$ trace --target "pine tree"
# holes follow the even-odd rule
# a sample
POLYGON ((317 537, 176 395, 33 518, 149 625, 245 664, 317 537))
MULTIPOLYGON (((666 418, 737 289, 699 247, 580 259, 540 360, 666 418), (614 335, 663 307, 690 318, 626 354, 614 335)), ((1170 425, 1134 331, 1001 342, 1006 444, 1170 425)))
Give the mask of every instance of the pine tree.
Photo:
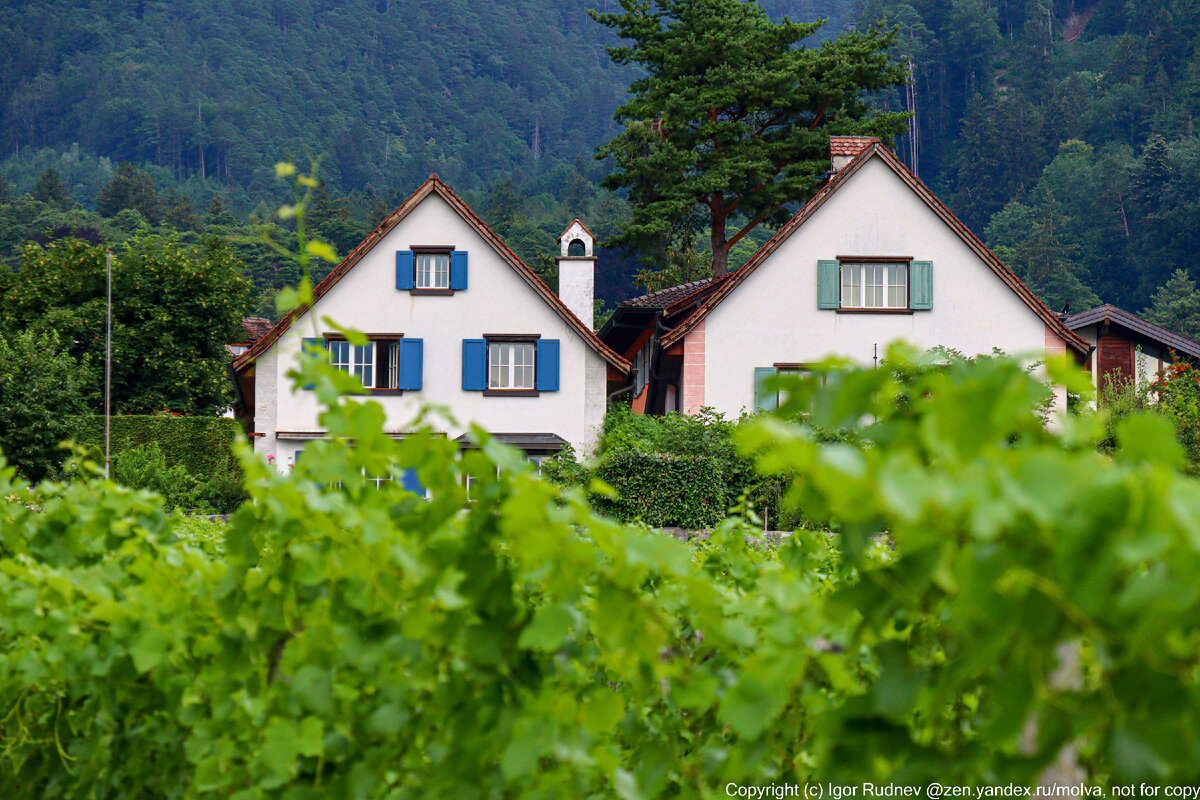
POLYGON ((204 217, 204 222, 205 226, 233 226, 237 224, 236 220, 227 208, 221 196, 214 193, 206 210, 204 217))
POLYGON ((11 188, 1 172, 0 175, 0 206, 11 202, 12 198, 11 188))
POLYGON ((780 224, 789 216, 786 205, 809 198, 828 169, 829 135, 862 134, 878 136, 888 143, 905 129, 905 112, 873 111, 864 96, 903 83, 907 71, 888 54, 896 34, 852 31, 812 48, 803 44, 823 23, 772 22, 758 3, 735 0, 621 0, 622 13, 588 13, 630 43, 607 49, 614 62, 641 67, 646 73, 630 85, 630 98, 614 115, 625 129, 598 152, 614 159, 617 168, 603 182, 610 189, 628 188, 634 217, 614 243, 635 250, 658 246, 673 226, 699 209, 698 224, 709 229, 714 277, 727 274, 729 249, 761 223, 780 224))
POLYGON ((189 197, 178 192, 175 187, 168 188, 166 203, 166 211, 163 217, 163 223, 177 231, 194 231, 199 229, 201 220, 192 201, 189 197))
POLYGON ((162 203, 154 185, 154 181, 148 174, 129 163, 124 161, 119 164, 114 177, 102 188, 96 199, 96 210, 104 217, 114 217, 122 210, 129 209, 137 211, 150 223, 156 223, 162 219, 162 203))
POLYGON ((1200 341, 1200 295, 1197 291, 1196 284, 1184 270, 1178 268, 1163 286, 1154 293, 1151 307, 1142 312, 1142 316, 1148 321, 1193 340, 1200 341))
POLYGON ((47 168, 38 178, 32 195, 35 199, 61 209, 68 209, 74 204, 65 184, 53 168, 47 168))

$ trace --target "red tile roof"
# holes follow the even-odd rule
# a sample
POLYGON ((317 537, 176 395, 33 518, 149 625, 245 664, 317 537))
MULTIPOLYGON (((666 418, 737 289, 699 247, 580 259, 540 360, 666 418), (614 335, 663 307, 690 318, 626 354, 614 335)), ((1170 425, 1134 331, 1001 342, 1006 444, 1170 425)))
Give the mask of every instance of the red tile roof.
MULTIPOLYGON (((678 343, 800 227, 843 185, 865 164, 873 157, 878 157, 1011 289, 1072 349, 1081 355, 1087 355, 1091 346, 1083 338, 1065 326, 1062 320, 1043 303, 914 175, 879 140, 875 139, 834 175, 800 211, 760 248, 746 264, 714 284, 717 288, 662 339, 662 346, 670 347, 678 343)), ((838 139, 870 139, 874 137, 831 137, 831 148, 838 139)))
POLYGON ((619 303, 620 307, 665 308, 671 306, 712 282, 713 278, 704 278, 653 292, 626 300, 619 303))
POLYGON ((265 336, 271 330, 272 325, 268 319, 259 317, 243 317, 242 323, 246 336, 245 342, 253 342, 265 336))
MULTIPOLYGON (((540 297, 572 328, 583 338, 586 344, 620 372, 627 373, 631 367, 630 362, 605 345, 591 328, 580 320, 563 302, 436 174, 432 175, 386 218, 313 289, 313 305, 317 302, 335 285, 372 249, 429 195, 434 192, 453 208, 540 297)), ((234 360, 234 369, 239 372, 246 369, 290 328, 291 324, 309 309, 303 306, 289 312, 247 351, 234 360)))

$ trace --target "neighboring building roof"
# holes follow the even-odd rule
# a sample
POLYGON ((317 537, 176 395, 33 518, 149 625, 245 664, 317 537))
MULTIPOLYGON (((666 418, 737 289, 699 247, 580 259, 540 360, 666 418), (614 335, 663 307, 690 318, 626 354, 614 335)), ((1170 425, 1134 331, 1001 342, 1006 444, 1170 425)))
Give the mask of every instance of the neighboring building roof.
POLYGON ((1090 347, 1086 341, 1063 324, 1062 320, 1043 303, 889 150, 876 140, 864 149, 830 179, 804 207, 757 251, 746 264, 721 279, 716 290, 662 339, 663 347, 670 347, 678 343, 794 233, 842 186, 873 157, 878 157, 1011 289, 1071 348, 1081 354, 1088 354, 1090 347))
POLYGON ((1095 324, 1111 323, 1116 324, 1193 358, 1200 358, 1200 343, 1179 335, 1117 307, 1106 304, 1067 317, 1064 321, 1066 326, 1072 330, 1076 330, 1095 324))
POLYGON ((880 139, 873 136, 831 136, 830 141, 830 156, 845 156, 854 157, 873 144, 880 143, 880 139))
POLYGON ((242 324, 246 335, 245 342, 252 342, 261 338, 271 331, 272 325, 268 319, 259 317, 242 317, 242 324))
POLYGON ((666 308, 676 303, 712 282, 713 278, 704 278, 653 292, 626 300, 619 303, 618 307, 666 308))
MULTIPOLYGON (((622 373, 627 373, 631 367, 630 363, 602 342, 591 328, 580 320, 562 301, 437 175, 433 174, 387 217, 313 289, 313 304, 317 302, 335 285, 372 249, 423 201, 432 193, 441 197, 471 227, 490 245, 506 264, 512 268, 562 319, 584 339, 588 346, 622 373)), ((248 350, 234 361, 235 371, 245 369, 270 347, 308 308, 296 308, 286 315, 248 350)))

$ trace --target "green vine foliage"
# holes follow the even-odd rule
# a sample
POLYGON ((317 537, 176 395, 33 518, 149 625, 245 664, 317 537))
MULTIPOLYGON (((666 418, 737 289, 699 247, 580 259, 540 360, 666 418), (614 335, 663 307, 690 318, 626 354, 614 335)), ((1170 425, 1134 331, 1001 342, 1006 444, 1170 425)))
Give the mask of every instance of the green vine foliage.
MULTIPOLYGON (((382 407, 353 397, 362 387, 311 351, 291 374, 295 384, 314 385, 332 441, 312 443, 296 470, 282 475, 240 446, 249 498, 230 519, 220 548, 204 532, 164 513, 161 498, 94 479, 39 486, 40 511, 10 467, 0 469, 0 785, 15 798, 473 798, 722 796, 728 785, 812 781, 1029 783, 1071 743, 1091 781, 1189 782, 1200 776, 1199 662, 1200 485, 1179 471, 1183 455, 1165 419, 1134 414, 1121 421, 1113 457, 1096 451, 1104 420, 1076 416, 1047 431, 1036 408, 1045 386, 1015 362, 998 358, 912 373, 902 385, 890 370, 850 370, 823 386, 819 377, 777 379, 789 398, 780 413, 809 420, 811 427, 771 416, 747 424, 737 435, 764 475, 789 478, 790 499, 816 520, 840 524, 838 541, 802 530, 768 551, 742 514, 724 521, 696 549, 594 513, 582 489, 560 489, 534 475, 519 453, 473 429, 478 448, 464 451, 428 427, 399 442, 384 435, 382 407), (429 497, 409 493, 400 481, 373 481, 415 467, 429 497), (812 429, 857 431, 843 441, 819 441, 812 429)), ((1084 391, 1086 379, 1064 371, 1070 390, 1084 391)), ((911 363, 916 355, 895 349, 889 364, 911 363)))

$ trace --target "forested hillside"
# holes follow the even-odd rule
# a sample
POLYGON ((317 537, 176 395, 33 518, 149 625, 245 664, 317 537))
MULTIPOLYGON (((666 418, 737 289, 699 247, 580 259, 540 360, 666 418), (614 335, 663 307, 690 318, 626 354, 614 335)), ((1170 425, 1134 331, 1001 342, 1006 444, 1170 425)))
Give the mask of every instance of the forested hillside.
MULTIPOLYGON (((432 171, 443 175, 529 260, 551 269, 544 257, 565 221, 580 213, 604 237, 628 214, 622 201, 597 185, 611 165, 593 160, 594 149, 617 132, 611 117, 634 73, 613 64, 605 52, 612 34, 586 16, 586 9, 615 10, 618 0, 499 0, 494 3, 301 0, 251 2, 46 0, 0 7, 0 165, 14 202, 0 209, 0 256, 11 263, 20 239, 85 229, 94 240, 149 224, 243 236, 248 215, 265 220, 283 198, 271 168, 276 161, 318 158, 327 184, 316 219, 342 252, 432 171), (152 180, 162 208, 140 207, 141 220, 100 208, 103 219, 67 208, 74 202, 90 212, 124 160, 152 180)), ((762 4, 773 18, 830 19, 822 35, 881 22, 901 29, 895 57, 911 65, 912 86, 877 99, 886 108, 915 109, 912 133, 896 142, 901 157, 1051 305, 1079 308, 1101 300, 1141 310, 1178 267, 1200 276, 1190 261, 1200 224, 1200 156, 1192 122, 1200 102, 1199 11, 1190 0, 767 0, 762 4)), ((293 271, 264 249, 242 244, 261 310, 293 271)), ((631 293, 634 262, 605 255, 597 293, 611 301, 631 293)), ((747 240, 736 256, 748 256, 756 242, 747 240)))
POLYGON ((1183 0, 937 0, 859 0, 857 23, 881 20, 902 30, 896 56, 911 63, 912 89, 889 98, 890 105, 915 109, 914 134, 898 142, 900 155, 1052 306, 1080 309, 1101 300, 1139 311, 1178 267, 1198 276, 1193 257, 1200 220, 1200 155, 1192 121, 1200 111, 1200 61, 1195 50, 1200 29, 1200 6, 1183 0))

